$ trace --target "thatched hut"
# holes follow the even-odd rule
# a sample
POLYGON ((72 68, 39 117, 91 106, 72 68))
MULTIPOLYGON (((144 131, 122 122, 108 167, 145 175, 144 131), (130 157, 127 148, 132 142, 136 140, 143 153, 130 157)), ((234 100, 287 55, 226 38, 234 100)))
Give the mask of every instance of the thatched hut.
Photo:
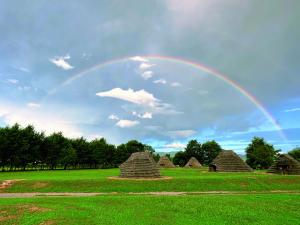
POLYGON ((156 178, 160 177, 160 173, 159 168, 156 163, 152 156, 149 152, 136 152, 131 155, 124 163, 120 165, 120 168, 121 172, 120 177, 125 178, 156 178))
POLYGON ((167 156, 164 156, 160 157, 160 158, 157 164, 159 167, 168 168, 175 168, 175 166, 170 160, 167 156))
POLYGON ((281 154, 271 167, 269 168, 267 172, 270 173, 282 174, 293 175, 300 175, 300 162, 295 159, 291 156, 287 154, 281 154))
POLYGON ((199 168, 203 166, 199 163, 199 162, 195 157, 191 157, 189 161, 186 163, 185 168, 199 168))
POLYGON ((230 150, 224 150, 219 153, 219 154, 213 161, 210 165, 209 167, 209 171, 220 172, 252 172, 253 170, 234 152, 230 150))

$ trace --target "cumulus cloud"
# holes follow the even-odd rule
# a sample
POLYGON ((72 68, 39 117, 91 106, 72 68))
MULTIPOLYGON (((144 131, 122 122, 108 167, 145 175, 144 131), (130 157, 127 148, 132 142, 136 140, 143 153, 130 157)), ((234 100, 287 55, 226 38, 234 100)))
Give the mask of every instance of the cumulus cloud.
POLYGON ((113 114, 111 114, 108 118, 108 119, 113 120, 119 120, 119 117, 113 114))
POLYGON ((185 138, 193 135, 197 133, 196 132, 195 130, 177 130, 173 131, 169 131, 165 133, 168 133, 166 134, 172 137, 176 137, 185 138))
POLYGON ((143 63, 140 64, 139 68, 142 70, 146 70, 156 65, 154 64, 152 64, 143 62, 143 63))
POLYGON ((146 71, 142 73, 141 76, 146 80, 150 79, 153 75, 153 71, 146 71))
POLYGON ((133 127, 139 124, 140 122, 136 120, 120 120, 115 124, 121 128, 126 128, 133 127))
POLYGON ((168 82, 164 79, 159 79, 154 81, 153 82, 153 83, 158 84, 165 84, 168 82))
POLYGON ((137 112, 133 111, 132 113, 133 115, 143 119, 152 119, 152 113, 148 112, 146 112, 143 114, 138 114, 137 112))
POLYGON ((128 58, 133 61, 142 62, 149 62, 149 60, 143 57, 139 56, 136 56, 128 58))
POLYGON ((20 81, 16 79, 7 79, 7 81, 6 79, 7 83, 16 84, 20 81))
POLYGON ((63 132, 64 135, 68 137, 79 137, 83 135, 79 129, 72 122, 65 119, 63 115, 59 115, 58 112, 54 113, 49 110, 44 111, 37 108, 36 110, 32 110, 28 108, 10 104, 2 103, 0 101, 0 115, 5 124, 10 125, 14 125, 12 124, 18 123, 22 126, 32 125, 39 131, 44 131, 48 135, 54 132, 63 132))
POLYGON ((293 112, 300 111, 300 108, 291 108, 293 109, 289 109, 283 110, 286 112, 293 112))
POLYGON ((69 70, 74 68, 73 66, 69 64, 66 60, 70 59, 70 56, 68 55, 64 56, 57 56, 51 59, 50 58, 50 62, 51 62, 56 65, 56 66, 61 68, 65 70, 69 70))
POLYGON ((31 108, 39 108, 40 106, 40 104, 32 102, 28 102, 30 103, 27 103, 27 106, 31 108))
POLYGON ((159 100, 154 97, 153 94, 152 94, 148 92, 143 89, 141 90, 135 91, 132 89, 124 90, 120 88, 115 88, 105 92, 100 92, 96 93, 97 96, 104 97, 108 97, 120 99, 126 101, 140 105, 152 107, 154 107, 158 104, 159 100))
POLYGON ((153 94, 148 92, 143 89, 141 90, 135 91, 132 89, 124 90, 120 88, 115 88, 105 92, 100 92, 96 93, 97 96, 102 97, 109 97, 119 99, 133 103, 141 107, 145 110, 149 111, 153 114, 180 114, 183 112, 177 112, 171 104, 161 102, 161 101, 153 96, 153 94))
POLYGON ((183 86, 178 82, 174 82, 172 83, 171 84, 172 87, 176 87, 183 86))
POLYGON ((186 145, 182 143, 176 142, 172 142, 174 143, 165 144, 164 147, 167 148, 171 148, 182 149, 186 147, 186 145))

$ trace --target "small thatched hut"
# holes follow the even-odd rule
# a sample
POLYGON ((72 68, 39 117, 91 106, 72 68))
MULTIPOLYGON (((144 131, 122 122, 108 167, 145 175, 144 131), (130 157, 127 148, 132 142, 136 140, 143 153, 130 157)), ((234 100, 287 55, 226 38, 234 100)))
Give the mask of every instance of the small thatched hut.
POLYGON ((219 154, 213 161, 209 167, 209 171, 220 172, 252 172, 253 170, 234 152, 230 150, 224 150, 219 153, 219 154))
POLYGON ((160 158, 157 164, 159 167, 168 168, 175 168, 175 166, 170 160, 167 156, 164 156, 160 157, 160 158))
POLYGON ((160 177, 160 173, 159 168, 156 163, 152 156, 149 152, 136 152, 131 155, 124 163, 120 165, 120 168, 121 172, 120 177, 127 178, 156 178, 160 177))
POLYGON ((186 163, 185 167, 188 168, 199 168, 203 166, 199 163, 199 162, 195 157, 191 157, 189 161, 186 163))
POLYGON ((287 154, 281 154, 271 167, 268 169, 268 173, 284 174, 293 175, 300 175, 300 163, 295 159, 291 156, 287 154))

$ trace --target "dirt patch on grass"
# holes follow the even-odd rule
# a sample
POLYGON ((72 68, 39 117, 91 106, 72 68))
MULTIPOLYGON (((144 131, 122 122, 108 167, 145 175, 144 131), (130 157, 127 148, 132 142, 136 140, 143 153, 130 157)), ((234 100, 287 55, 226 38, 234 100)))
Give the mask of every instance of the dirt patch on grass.
POLYGON ((57 224, 55 220, 47 220, 45 221, 44 221, 38 225, 53 225, 57 224))
POLYGON ((32 187, 32 188, 36 188, 34 189, 39 188, 43 188, 49 185, 47 184, 49 183, 43 182, 37 182, 33 184, 32 187))
POLYGON ((162 176, 164 177, 154 178, 131 178, 115 177, 108 177, 108 179, 115 180, 131 180, 144 181, 148 181, 163 180, 168 180, 172 179, 172 177, 162 176))
POLYGON ((1 216, 0 214, 0 222, 7 222, 5 221, 15 219, 18 217, 13 215, 1 216))
POLYGON ((19 181, 21 181, 24 179, 18 179, 16 180, 5 180, 1 182, 3 183, 0 183, 0 192, 2 192, 6 189, 10 187, 15 183, 19 181))
POLYGON ((18 207, 18 211, 21 212, 27 211, 31 213, 41 212, 45 212, 50 210, 51 209, 41 207, 34 205, 19 205, 18 207))

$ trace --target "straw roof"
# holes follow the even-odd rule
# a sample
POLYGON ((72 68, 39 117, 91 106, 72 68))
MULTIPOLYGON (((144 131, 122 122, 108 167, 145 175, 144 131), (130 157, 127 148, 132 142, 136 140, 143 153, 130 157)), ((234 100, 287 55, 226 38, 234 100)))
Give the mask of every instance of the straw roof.
POLYGON ((167 156, 164 156, 160 157, 160 158, 157 164, 159 167, 168 168, 175 168, 175 166, 170 160, 167 156))
POLYGON ((269 173, 285 174, 292 175, 300 175, 300 162, 299 162, 291 156, 287 154, 281 154, 271 167, 268 170, 269 173))
POLYGON ((120 165, 120 169, 121 171, 120 177, 129 178, 155 178, 160 177, 160 173, 159 168, 156 163, 152 156, 149 152, 136 152, 131 155, 124 163, 120 165))
POLYGON ((209 167, 209 171, 224 172, 252 172, 252 170, 236 153, 230 150, 224 150, 219 153, 219 154, 213 161, 209 167))
POLYGON ((199 162, 195 157, 191 157, 189 161, 186 163, 185 167, 188 168, 199 168, 203 166, 199 163, 199 162))

